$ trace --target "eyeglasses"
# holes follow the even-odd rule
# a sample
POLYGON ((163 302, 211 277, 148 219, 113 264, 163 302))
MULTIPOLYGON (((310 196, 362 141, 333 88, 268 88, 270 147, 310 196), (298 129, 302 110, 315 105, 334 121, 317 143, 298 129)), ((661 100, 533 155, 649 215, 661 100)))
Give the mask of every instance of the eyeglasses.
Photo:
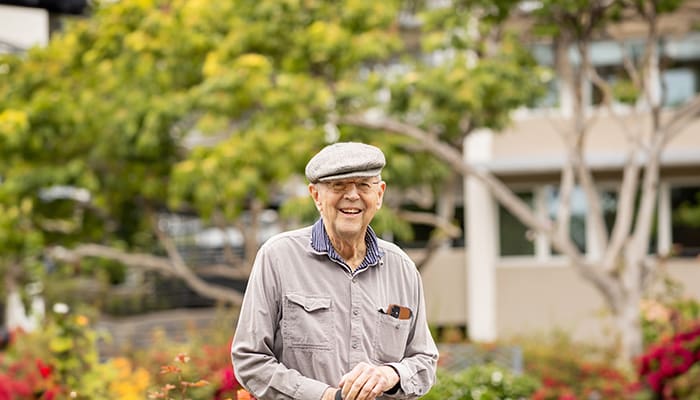
POLYGON ((380 183, 380 181, 333 181, 324 183, 334 192, 339 194, 348 192, 353 184, 356 187, 358 192, 365 194, 372 192, 372 186, 380 183))

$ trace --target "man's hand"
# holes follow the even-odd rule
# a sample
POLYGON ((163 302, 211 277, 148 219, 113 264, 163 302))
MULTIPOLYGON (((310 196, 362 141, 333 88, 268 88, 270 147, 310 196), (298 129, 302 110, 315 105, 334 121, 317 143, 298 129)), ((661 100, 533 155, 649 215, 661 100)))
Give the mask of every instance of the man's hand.
POLYGON ((376 366, 362 362, 355 366, 352 370, 344 375, 341 379, 339 386, 341 388, 344 400, 372 400, 379 396, 396 385, 399 381, 399 377, 395 370, 388 366, 376 366))

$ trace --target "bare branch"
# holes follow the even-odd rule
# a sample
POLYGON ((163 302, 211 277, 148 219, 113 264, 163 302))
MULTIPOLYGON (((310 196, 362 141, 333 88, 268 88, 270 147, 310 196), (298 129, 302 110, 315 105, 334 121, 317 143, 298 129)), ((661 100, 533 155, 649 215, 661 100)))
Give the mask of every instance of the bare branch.
POLYGON ((157 218, 153 213, 149 213, 156 236, 168 255, 171 262, 171 268, 177 276, 184 280, 186 284, 196 292, 204 296, 230 302, 239 305, 242 301, 242 296, 238 293, 222 287, 212 285, 203 280, 195 274, 192 271, 187 265, 177 249, 173 240, 163 231, 158 227, 157 218))
POLYGON ((616 266, 615 261, 619 256, 626 240, 631 230, 635 196, 638 183, 639 171, 639 166, 635 158, 635 151, 629 151, 624 169, 622 182, 619 193, 617 212, 610 240, 604 254, 602 264, 603 268, 610 273, 616 266))
POLYGON ((195 268, 197 275, 209 277, 215 277, 236 280, 247 279, 250 274, 247 270, 240 268, 232 267, 226 264, 214 264, 212 265, 207 265, 195 268))
MULTIPOLYGON (((604 245, 607 241, 607 232, 604 226, 604 221, 600 205, 600 201, 592 173, 585 162, 584 153, 584 144, 586 135, 590 128, 590 119, 588 123, 584 120, 585 110, 583 103, 583 98, 579 88, 576 98, 576 108, 574 118, 574 133, 575 141, 573 145, 569 144, 569 159, 572 164, 573 169, 577 176, 579 184, 584 191, 589 209, 592 216, 594 237, 598 242, 594 245, 599 249, 603 249, 604 245)), ((590 55, 587 43, 578 42, 578 48, 582 61, 585 70, 593 70, 590 60, 590 55)), ((579 87, 583 78, 583 73, 579 72, 576 80, 579 87)), ((605 84, 601 83, 607 88, 610 88, 605 84)), ((597 77, 597 72, 593 74, 597 77)))
POLYGON ((571 194, 575 183, 574 174, 571 165, 567 164, 563 168, 560 184, 560 203, 557 215, 555 235, 562 237, 568 236, 570 228, 571 194))
POLYGON ((441 230, 450 238, 457 238, 462 234, 462 230, 444 218, 433 213, 398 210, 396 215, 409 222, 433 226, 441 230))
POLYGON ((439 249, 442 243, 442 240, 434 237, 429 240, 427 244, 423 250, 422 257, 415 260, 416 268, 420 271, 427 265, 436 253, 437 249, 439 249))
MULTIPOLYGON (((424 148, 440 159, 448 163, 453 169, 465 176, 471 176, 477 179, 485 185, 499 202, 517 218, 533 230, 544 233, 552 242, 553 246, 558 250, 569 257, 575 265, 583 267, 585 262, 579 251, 568 237, 564 238, 555 237, 553 227, 550 221, 544 221, 537 217, 533 211, 504 184, 485 169, 473 167, 464 161, 461 153, 453 148, 441 142, 418 127, 388 118, 372 119, 359 115, 340 117, 339 123, 400 134, 414 139, 424 144, 424 148)), ((591 268, 581 268, 587 271, 591 268)))
POLYGON ((225 219, 223 215, 220 211, 216 211, 213 215, 212 220, 214 224, 220 231, 224 237, 223 250, 223 255, 226 262, 232 266, 240 266, 244 264, 244 260, 234 251, 232 244, 228 237, 227 226, 225 219))
POLYGON ((657 202, 659 181, 660 155, 663 148, 661 145, 663 137, 657 137, 649 154, 649 158, 644 167, 644 176, 641 189, 641 199, 638 212, 637 213, 638 217, 635 226, 632 240, 638 254, 646 255, 646 251, 649 240, 654 213, 654 208, 657 202))
MULTIPOLYGON (((143 269, 156 272, 162 275, 184 279, 187 284, 194 289, 191 274, 183 274, 174 268, 170 259, 141 253, 128 253, 120 249, 96 244, 81 244, 72 249, 61 247, 53 247, 48 249, 46 254, 52 259, 70 263, 78 262, 81 258, 95 257, 116 261, 128 267, 143 269)), ((196 277, 198 292, 206 297, 240 306, 242 299, 241 294, 233 289, 225 288, 207 283, 196 277)))

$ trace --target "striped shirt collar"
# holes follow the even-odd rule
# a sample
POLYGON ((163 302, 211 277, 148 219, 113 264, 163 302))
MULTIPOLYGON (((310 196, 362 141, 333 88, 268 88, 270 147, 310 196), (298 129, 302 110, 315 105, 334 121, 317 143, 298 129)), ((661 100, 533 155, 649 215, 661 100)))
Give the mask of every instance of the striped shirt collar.
POLYGON ((372 228, 369 225, 365 236, 366 250, 366 254, 364 259, 358 268, 353 272, 342 257, 336 252, 326 231, 322 219, 320 219, 313 225, 311 237, 311 247, 317 252, 323 254, 327 254, 331 260, 341 265, 354 275, 372 266, 380 264, 383 253, 379 248, 378 243, 378 239, 372 228))

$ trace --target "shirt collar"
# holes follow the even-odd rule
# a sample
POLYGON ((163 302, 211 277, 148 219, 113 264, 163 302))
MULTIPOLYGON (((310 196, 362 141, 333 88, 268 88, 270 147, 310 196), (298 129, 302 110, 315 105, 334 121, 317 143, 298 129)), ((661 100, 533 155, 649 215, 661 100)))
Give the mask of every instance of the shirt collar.
MULTIPOLYGON (((312 226, 311 241, 311 247, 317 252, 323 254, 327 254, 330 259, 340 264, 349 270, 351 269, 339 254, 335 250, 327 233, 322 219, 320 219, 312 226)), ((363 261, 353 274, 355 274, 371 266, 378 265, 384 253, 379 249, 378 242, 378 237, 369 225, 365 236, 366 254, 363 261)))

